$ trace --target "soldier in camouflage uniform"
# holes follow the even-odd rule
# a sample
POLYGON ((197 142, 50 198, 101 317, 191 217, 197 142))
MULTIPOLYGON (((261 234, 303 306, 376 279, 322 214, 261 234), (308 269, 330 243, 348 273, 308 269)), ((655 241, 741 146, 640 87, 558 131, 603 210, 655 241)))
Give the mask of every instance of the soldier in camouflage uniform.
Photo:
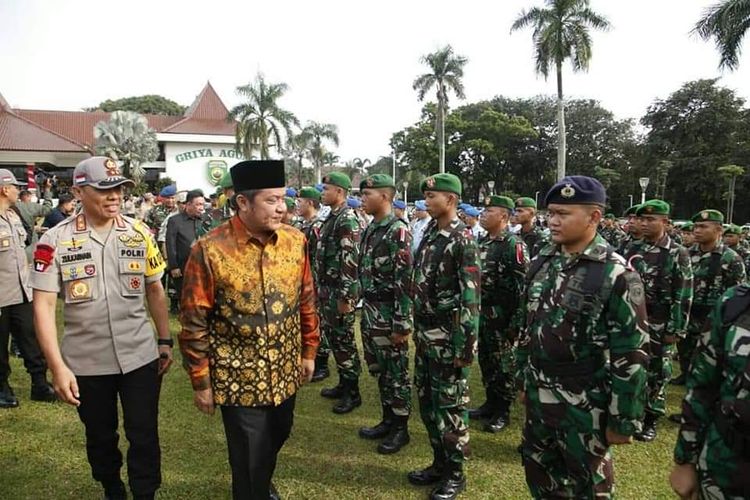
POLYGON ((745 246, 741 244, 742 230, 738 225, 730 224, 724 227, 723 238, 725 245, 736 252, 740 257, 745 265, 747 271, 748 266, 750 263, 750 252, 745 246))
POLYGON ((469 412, 470 418, 476 419, 485 418, 489 419, 484 428, 488 432, 501 432, 509 423, 510 407, 516 395, 514 366, 517 325, 512 325, 513 319, 517 320, 519 299, 524 286, 524 280, 529 261, 526 245, 520 236, 508 232, 508 222, 515 205, 512 199, 502 196, 489 196, 486 201, 481 220, 482 226, 489 232, 479 242, 482 278, 481 289, 482 293, 478 348, 479 362, 486 394, 486 402, 478 408, 469 412))
MULTIPOLYGON (((693 290, 693 302, 686 336, 678 344, 678 349, 681 371, 683 375, 687 373, 698 338, 705 331, 708 315, 724 292, 745 280, 745 269, 741 258, 721 241, 724 218, 723 214, 716 210, 704 210, 693 216, 695 243, 689 250, 694 275, 693 290)), ((684 384, 685 378, 681 376, 682 380, 678 379, 674 381, 676 385, 684 384)), ((672 416, 672 421, 679 421, 677 416, 672 416)))
POLYGON ((546 246, 530 265, 522 304, 525 314, 518 345, 518 377, 523 389, 521 399, 526 404, 526 420, 523 433, 522 456, 527 483, 534 498, 611 498, 613 486, 613 465, 609 445, 630 443, 640 428, 646 396, 647 334, 645 330, 645 296, 641 279, 596 231, 607 199, 603 186, 595 179, 572 175, 557 183, 547 195, 546 202, 553 245, 546 246))
POLYGON ((675 466, 670 477, 672 487, 681 498, 747 499, 750 492, 750 394, 750 291, 746 284, 731 289, 725 293, 711 314, 709 327, 702 334, 687 379, 687 393, 682 404, 683 421, 681 425, 674 453, 675 466))
POLYGON ((638 271, 644 284, 648 317, 650 362, 648 368, 648 400, 642 431, 635 436, 637 440, 649 442, 656 438, 656 421, 666 413, 666 388, 671 379, 674 344, 678 338, 684 337, 692 298, 692 270, 688 251, 672 240, 666 231, 670 208, 669 204, 661 200, 650 200, 640 206, 637 213, 642 223, 642 239, 630 244, 624 254, 625 259, 638 271))
POLYGON ((169 216, 177 211, 176 206, 176 187, 172 185, 162 189, 160 193, 161 202, 152 208, 144 217, 144 221, 155 236, 158 233, 164 222, 169 216))
POLYGON ((468 388, 469 368, 475 355, 478 329, 480 297, 480 265, 477 244, 468 228, 457 218, 456 207, 462 191, 460 180, 454 175, 445 173, 432 175, 422 182, 421 189, 425 196, 428 211, 433 218, 415 255, 412 288, 415 322, 415 386, 418 395, 421 416, 427 431, 433 451, 433 463, 427 468, 410 472, 407 477, 412 484, 423 485, 439 484, 431 493, 430 498, 444 500, 456 498, 466 487, 463 465, 469 454, 469 437, 467 407, 469 400, 468 388))
POLYGON ((607 213, 603 221, 603 226, 600 232, 601 236, 615 249, 622 248, 623 242, 627 239, 627 235, 623 230, 618 227, 615 215, 611 213, 607 213))
POLYGON ((412 303, 409 287, 412 269, 411 238, 406 222, 396 216, 391 207, 396 190, 394 180, 389 175, 377 174, 369 177, 360 183, 364 211, 374 219, 362 235, 360 251, 359 276, 362 293, 361 333, 366 363, 371 374, 378 377, 378 385, 382 410, 382 421, 373 427, 362 427, 358 434, 365 439, 386 439, 376 448, 380 454, 391 454, 397 452, 410 441, 407 425, 411 410, 411 384, 408 371, 408 339, 413 330, 412 303))
POLYGON ((340 381, 335 387, 320 391, 323 397, 339 400, 333 408, 334 413, 341 414, 348 413, 362 404, 358 383, 361 369, 359 355, 356 345, 354 331, 355 307, 359 299, 358 260, 358 250, 360 238, 360 225, 352 209, 347 206, 347 194, 351 187, 351 181, 344 173, 334 172, 323 178, 324 188, 321 197, 322 203, 330 207, 331 212, 321 227, 316 256, 319 305, 322 329, 336 361, 340 381))
POLYGON ((626 227, 627 230, 625 239, 621 243, 619 247, 616 247, 618 253, 623 254, 630 243, 641 238, 640 222, 638 217, 636 216, 636 212, 640 205, 634 205, 627 209, 624 215, 628 220, 626 227))
POLYGON ((222 177, 218 185, 218 189, 221 190, 221 195, 218 201, 220 206, 210 211, 211 222, 212 220, 211 227, 212 229, 230 219, 234 214, 234 190, 233 183, 230 172, 228 170, 222 177))
POLYGON ((531 258, 533 258, 539 251, 543 247, 547 244, 547 239, 542 228, 535 223, 535 219, 537 211, 537 205, 534 199, 527 197, 522 197, 515 200, 515 222, 521 225, 520 235, 524 242, 531 258))
POLYGON ((681 225, 679 229, 682 242, 681 245, 688 249, 694 244, 693 230, 694 226, 692 221, 688 221, 681 225))

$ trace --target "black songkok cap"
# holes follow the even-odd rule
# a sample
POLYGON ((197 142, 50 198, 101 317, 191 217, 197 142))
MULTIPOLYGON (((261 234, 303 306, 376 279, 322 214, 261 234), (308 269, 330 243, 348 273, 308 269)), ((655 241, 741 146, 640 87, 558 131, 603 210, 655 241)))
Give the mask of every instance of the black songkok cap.
POLYGON ((233 186, 236 192, 252 190, 278 188, 284 188, 286 184, 284 162, 283 160, 250 160, 237 163, 230 170, 233 186))

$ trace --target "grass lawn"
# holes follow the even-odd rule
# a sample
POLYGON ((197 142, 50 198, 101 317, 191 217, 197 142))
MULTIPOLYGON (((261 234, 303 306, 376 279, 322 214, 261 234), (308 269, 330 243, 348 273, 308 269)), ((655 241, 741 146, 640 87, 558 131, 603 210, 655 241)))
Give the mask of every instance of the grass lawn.
MULTIPOLYGON (((429 490, 412 487, 405 478, 407 471, 427 465, 431 459, 431 450, 417 411, 410 420, 412 443, 397 455, 383 456, 375 452, 376 443, 360 439, 356 433, 360 426, 373 424, 380 418, 376 384, 371 376, 362 377, 363 406, 349 415, 338 416, 331 413, 332 402, 318 396, 320 388, 336 382, 336 377, 303 388, 298 396, 295 425, 290 438, 280 455, 274 482, 285 499, 384 499, 425 498, 429 490)), ((101 499, 100 486, 92 480, 86 459, 83 428, 73 407, 61 404, 44 404, 29 401, 30 381, 19 359, 13 359, 11 382, 21 403, 19 408, 0 411, 0 497, 6 499, 101 499)), ((164 499, 230 499, 230 477, 224 433, 219 413, 211 417, 200 414, 192 404, 192 391, 186 374, 178 363, 165 378, 161 394, 160 419, 163 483, 158 497, 164 499)), ((468 491, 462 498, 491 499, 530 498, 516 448, 520 441, 521 414, 517 404, 513 410, 511 428, 497 436, 471 429, 473 457, 468 466, 468 491)), ((662 418, 657 440, 650 444, 639 443, 615 449, 617 497, 629 499, 674 498, 667 481, 677 426, 662 418)), ((477 403, 483 400, 479 369, 475 363, 471 378, 474 399, 477 403)), ((669 412, 676 410, 683 393, 681 388, 670 387, 669 412)), ((176 334, 179 324, 172 318, 171 331, 176 334)), ((127 449, 122 431, 121 449, 127 449)))

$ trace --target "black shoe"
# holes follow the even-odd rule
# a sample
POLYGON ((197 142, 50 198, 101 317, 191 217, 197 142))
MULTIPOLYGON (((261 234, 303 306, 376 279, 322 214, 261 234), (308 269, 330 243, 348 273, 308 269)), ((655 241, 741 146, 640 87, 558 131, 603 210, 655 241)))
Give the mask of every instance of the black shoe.
POLYGON ((453 500, 457 498, 461 492, 465 491, 466 487, 466 478, 462 471, 458 470, 450 472, 437 488, 432 491, 430 495, 430 500, 453 500))
POLYGON ((676 414, 672 414, 668 416, 668 420, 673 423, 681 425, 683 421, 682 416, 682 414, 678 413, 676 414))
POLYGON ((330 376, 330 372, 328 366, 328 355, 324 356, 318 355, 315 360, 315 367, 311 381, 316 382, 322 381, 330 376))
POLYGON ((382 421, 373 427, 363 427, 359 429, 359 436, 364 439, 370 439, 372 440, 385 438, 390 432, 393 425, 393 414, 389 406, 382 406, 382 421))
POLYGON ((656 425, 657 417, 647 414, 644 420, 643 425, 642 431, 634 435, 635 439, 644 442, 653 442, 657 435, 656 425))
POLYGON ((33 377, 30 398, 32 401, 45 402, 53 402, 58 401, 54 390, 44 376, 40 377, 33 377))
POLYGON ((339 399, 343 397, 344 393, 344 388, 342 382, 339 382, 339 384, 333 388, 329 388, 321 390, 321 396, 330 399, 339 399))
POLYGON ((0 384, 0 408, 15 408, 19 406, 18 401, 14 394, 13 390, 10 386, 7 381, 0 384))
POLYGON ((476 409, 469 409, 468 414, 470 419, 475 420, 484 419, 492 417, 493 412, 489 400, 476 409))
POLYGON ((104 489, 104 500, 126 500, 127 496, 125 487, 124 483, 120 480, 115 480, 117 481, 102 482, 104 489))
POLYGON ((683 371, 678 377, 671 379, 670 384, 673 385, 680 386, 684 386, 686 383, 686 375, 683 371))
POLYGON ((410 438, 407 425, 408 417, 398 417, 399 421, 395 424, 386 438, 377 448, 377 452, 380 454, 395 454, 410 442, 410 438))
POLYGON ((269 500, 281 500, 280 494, 278 492, 274 484, 271 481, 269 489, 269 500))
POLYGON ((503 412, 495 415, 487 422, 484 428, 485 432, 496 433, 500 432, 508 426, 510 422, 510 418, 508 413, 503 412))
POLYGON ((341 398, 331 411, 336 414, 344 414, 349 413, 362 404, 361 396, 359 390, 357 382, 347 382, 343 390, 343 394, 341 398))
POLYGON ((10 353, 17 358, 21 358, 22 356, 20 349, 14 338, 11 338, 10 349, 10 353))
POLYGON ((424 486, 436 484, 442 480, 445 467, 445 456, 442 451, 433 446, 433 461, 431 465, 426 468, 412 471, 407 474, 407 478, 410 483, 416 486, 424 486))

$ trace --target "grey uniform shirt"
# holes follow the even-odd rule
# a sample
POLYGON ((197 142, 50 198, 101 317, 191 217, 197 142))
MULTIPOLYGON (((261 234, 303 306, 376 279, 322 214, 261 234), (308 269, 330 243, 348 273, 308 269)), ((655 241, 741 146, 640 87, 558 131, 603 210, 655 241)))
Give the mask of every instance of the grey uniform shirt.
POLYGON ((62 294, 64 299, 64 332, 61 348, 63 359, 74 374, 81 376, 104 375, 128 373, 156 359, 158 352, 153 330, 144 304, 146 284, 160 280, 164 270, 164 262, 148 228, 140 222, 121 216, 116 219, 109 234, 101 235, 88 226, 85 216, 81 214, 65 220, 42 236, 35 251, 31 285, 34 289, 62 294))
POLYGON ((0 214, 0 307, 14 305, 22 303, 26 300, 31 302, 32 294, 29 282, 29 274, 28 263, 25 251, 25 241, 27 234, 20 219, 16 213, 8 209, 4 214, 0 214))

